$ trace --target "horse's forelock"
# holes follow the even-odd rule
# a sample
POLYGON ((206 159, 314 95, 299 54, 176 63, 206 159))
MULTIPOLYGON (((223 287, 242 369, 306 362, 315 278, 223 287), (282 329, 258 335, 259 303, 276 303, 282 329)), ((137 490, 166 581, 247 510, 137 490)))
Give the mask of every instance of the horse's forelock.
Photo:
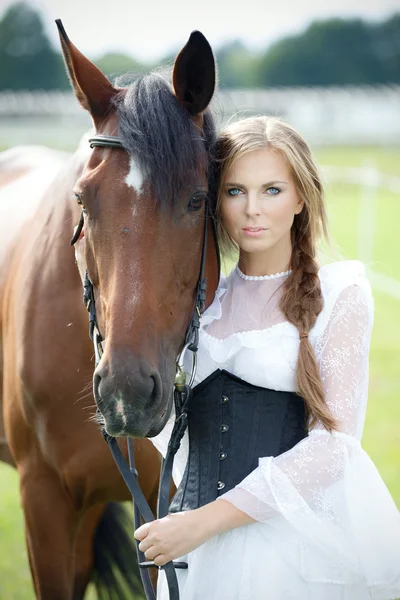
POLYGON ((153 73, 139 77, 121 94, 115 100, 119 122, 119 134, 126 149, 138 164, 144 178, 151 184, 156 199, 163 208, 175 205, 182 190, 191 187, 194 183, 199 164, 208 164, 208 157, 215 134, 213 119, 210 113, 205 112, 203 134, 200 133, 187 112, 180 104, 173 94, 170 86, 161 75, 153 73))

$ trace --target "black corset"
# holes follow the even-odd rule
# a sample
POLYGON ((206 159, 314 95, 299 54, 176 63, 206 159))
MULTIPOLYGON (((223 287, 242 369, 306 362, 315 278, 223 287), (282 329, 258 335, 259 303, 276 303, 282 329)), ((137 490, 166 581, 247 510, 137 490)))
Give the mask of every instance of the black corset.
POLYGON ((256 468, 260 457, 276 456, 290 449, 307 435, 305 403, 297 393, 272 390, 252 385, 224 370, 216 370, 193 389, 193 393, 188 405, 189 457, 182 481, 171 503, 170 512, 193 509, 203 506, 234 487, 256 468))

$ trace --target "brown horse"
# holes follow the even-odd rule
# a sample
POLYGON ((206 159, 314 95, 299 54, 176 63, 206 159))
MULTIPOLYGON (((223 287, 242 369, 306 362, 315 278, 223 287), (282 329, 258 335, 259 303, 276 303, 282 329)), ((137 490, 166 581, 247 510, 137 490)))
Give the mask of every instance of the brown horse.
MULTIPOLYGON (((44 600, 81 600, 96 564, 93 540, 100 540, 114 514, 107 503, 130 497, 93 419, 88 418, 95 410, 92 392, 88 391, 94 372, 93 348, 87 334, 88 316, 82 302, 82 284, 69 243, 73 228, 84 213, 85 264, 94 286, 99 325, 105 339, 104 353, 94 375, 94 394, 108 432, 118 436, 153 437, 163 428, 170 412, 176 358, 181 349, 192 312, 201 257, 209 151, 213 135, 212 118, 205 112, 214 92, 215 70, 212 52, 205 38, 196 31, 175 60, 172 89, 158 73, 141 76, 125 87, 116 87, 72 45, 60 24, 60 36, 68 70, 77 98, 92 116, 97 135, 119 135, 126 149, 95 148, 86 159, 79 150, 67 163, 63 157, 40 181, 52 181, 42 196, 30 186, 24 193, 38 208, 30 218, 22 197, 14 195, 1 225, 12 235, 0 264, 0 368, 2 376, 3 425, 8 443, 0 456, 18 468, 29 558, 37 598, 44 600), (21 219, 11 219, 15 211, 21 219)), ((154 509, 156 498, 160 458, 150 441, 138 438, 135 442, 140 485, 154 509)), ((212 301, 218 281, 217 243, 210 225, 206 259, 207 305, 212 301)), ((5 198, 11 186, 36 171, 22 161, 10 176, 3 166, 5 198)), ((132 575, 135 556, 113 546, 111 554, 121 570, 120 557, 125 554, 125 574, 130 585, 138 581, 132 575)), ((122 589, 107 584, 106 598, 123 598, 122 589)), ((107 579, 110 573, 97 563, 99 576, 107 579)))

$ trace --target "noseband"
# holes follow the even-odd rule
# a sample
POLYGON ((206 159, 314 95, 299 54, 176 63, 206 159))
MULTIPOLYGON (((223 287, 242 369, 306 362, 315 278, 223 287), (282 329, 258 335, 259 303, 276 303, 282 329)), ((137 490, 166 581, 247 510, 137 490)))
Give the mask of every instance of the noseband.
MULTIPOLYGON (((180 446, 181 441, 187 427, 187 415, 185 409, 191 393, 191 387, 194 381, 196 369, 196 355, 198 347, 200 321, 206 305, 206 280, 204 276, 207 246, 209 209, 208 200, 206 200, 204 234, 199 278, 197 283, 195 304, 190 323, 185 336, 184 346, 177 360, 177 370, 174 385, 175 422, 168 447, 166 457, 162 460, 157 509, 157 519, 162 518, 168 514, 170 490, 172 478, 172 470, 174 457, 180 446), (192 371, 189 383, 187 383, 183 365, 184 356, 188 349, 193 353, 192 371)), ((155 518, 138 483, 138 474, 135 466, 134 451, 132 438, 128 438, 128 446, 129 466, 126 461, 114 437, 110 436, 103 427, 102 434, 108 445, 119 470, 132 495, 134 510, 135 527, 139 526, 142 518, 145 522, 152 522, 155 518)), ((168 584, 170 600, 179 600, 179 589, 175 569, 187 569, 187 563, 171 561, 162 567, 155 565, 153 561, 147 561, 143 552, 139 550, 139 543, 136 539, 136 547, 141 577, 147 600, 156 600, 148 569, 154 567, 164 570, 168 584)), ((89 313, 89 333, 94 345, 96 367, 103 353, 102 343, 103 339, 98 326, 93 286, 86 269, 84 284, 84 302, 89 313)), ((125 149, 121 139, 115 136, 97 135, 89 139, 90 148, 103 147, 125 149)), ((71 246, 78 240, 84 224, 84 218, 82 212, 78 226, 71 241, 71 246)), ((219 255, 217 249, 218 269, 220 271, 219 255)))

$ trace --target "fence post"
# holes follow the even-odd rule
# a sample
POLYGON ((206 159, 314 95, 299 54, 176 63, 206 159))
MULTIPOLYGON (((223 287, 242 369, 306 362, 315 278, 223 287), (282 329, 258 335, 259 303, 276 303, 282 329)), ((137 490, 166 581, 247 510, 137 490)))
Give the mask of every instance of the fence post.
POLYGON ((375 229, 377 210, 377 194, 380 181, 380 174, 376 167, 375 163, 369 161, 365 161, 360 169, 361 173, 359 200, 358 237, 358 243, 357 254, 359 259, 367 265, 373 262, 375 229))

